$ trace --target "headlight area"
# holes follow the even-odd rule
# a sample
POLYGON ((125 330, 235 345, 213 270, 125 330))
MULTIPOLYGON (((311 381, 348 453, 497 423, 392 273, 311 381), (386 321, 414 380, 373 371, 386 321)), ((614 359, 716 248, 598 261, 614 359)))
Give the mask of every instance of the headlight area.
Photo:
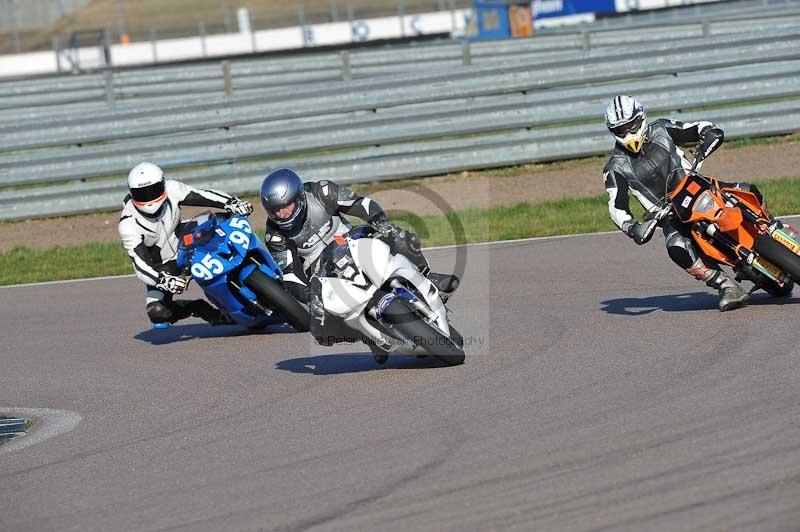
POLYGON ((706 213, 716 206, 714 198, 709 191, 704 191, 697 199, 693 207, 693 210, 698 213, 706 213))

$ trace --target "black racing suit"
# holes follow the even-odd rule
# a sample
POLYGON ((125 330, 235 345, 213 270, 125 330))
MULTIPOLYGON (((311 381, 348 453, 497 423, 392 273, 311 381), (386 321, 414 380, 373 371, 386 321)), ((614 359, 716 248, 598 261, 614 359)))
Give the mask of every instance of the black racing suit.
MULTIPOLYGON (((679 146, 693 145, 697 147, 695 157, 702 161, 720 146, 724 138, 723 131, 709 121, 685 122, 658 118, 649 125, 645 142, 639 153, 632 153, 617 144, 604 168, 605 187, 609 196, 609 213, 614 223, 629 236, 633 237, 636 221, 629 210, 629 193, 635 196, 647 212, 655 209, 665 194, 667 180, 674 170, 681 167, 688 170, 692 167, 679 146)), ((669 256, 679 266, 698 279, 715 288, 722 282, 722 273, 718 264, 702 254, 692 241, 688 226, 670 216, 663 223, 663 231, 669 256)), ((745 183, 719 183, 723 186, 734 187, 754 192, 761 201, 761 194, 755 186, 745 183)))
MULTIPOLYGON (((320 267, 319 258, 326 247, 333 241, 335 236, 348 233, 351 227, 345 215, 357 217, 375 227, 388 222, 384 211, 376 201, 358 195, 348 188, 329 181, 304 182, 307 210, 304 222, 289 233, 278 227, 268 218, 265 237, 267 248, 283 271, 287 288, 294 297, 308 305, 317 294, 317 287, 308 284, 320 267)), ((418 236, 408 231, 403 231, 401 235, 385 235, 381 237, 391 248, 392 253, 405 255, 425 276, 431 272, 428 263, 420 251, 418 236)), ((312 310, 312 331, 319 342, 321 337, 334 337, 329 334, 317 334, 319 327, 315 329, 314 314, 312 310)), ((333 331, 337 329, 326 325, 326 329, 333 331)))

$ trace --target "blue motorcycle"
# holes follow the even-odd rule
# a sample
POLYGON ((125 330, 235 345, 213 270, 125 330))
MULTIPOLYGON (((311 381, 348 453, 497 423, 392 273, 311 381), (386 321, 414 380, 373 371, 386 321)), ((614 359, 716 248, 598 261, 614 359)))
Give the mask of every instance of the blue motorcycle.
POLYGON ((282 272, 270 254, 253 231, 249 221, 246 217, 204 212, 186 222, 180 232, 180 245, 177 257, 177 263, 180 270, 189 273, 203 290, 207 298, 238 324, 255 330, 271 324, 286 322, 299 332, 308 331, 309 317, 305 308, 286 290, 282 278, 282 272))

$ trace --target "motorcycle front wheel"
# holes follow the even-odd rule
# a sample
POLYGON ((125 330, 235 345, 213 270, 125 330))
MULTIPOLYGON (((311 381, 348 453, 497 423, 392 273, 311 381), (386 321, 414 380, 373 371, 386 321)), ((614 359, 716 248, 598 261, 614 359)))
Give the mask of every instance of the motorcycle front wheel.
POLYGON ((401 298, 395 298, 389 305, 383 313, 383 318, 392 323, 393 328, 401 335, 413 341, 421 349, 448 365, 453 366, 463 364, 465 359, 465 352, 451 339, 419 317, 409 303, 401 298))
POLYGON ((259 303, 276 311, 278 315, 285 319, 287 323, 299 332, 307 332, 309 328, 309 315, 305 309, 284 287, 280 281, 270 278, 257 268, 244 280, 244 284, 256 294, 259 303))
POLYGON ((800 282, 800 257, 794 253, 782 244, 766 234, 761 234, 756 237, 754 249, 760 256, 782 269, 790 278, 796 282, 800 282))

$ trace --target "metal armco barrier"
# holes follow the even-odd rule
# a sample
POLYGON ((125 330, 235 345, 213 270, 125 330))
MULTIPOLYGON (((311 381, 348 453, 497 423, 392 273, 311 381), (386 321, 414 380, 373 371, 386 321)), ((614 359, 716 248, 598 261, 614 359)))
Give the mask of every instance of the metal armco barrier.
MULTIPOLYGON (((763 15, 727 23, 713 22, 710 36, 705 37, 702 23, 672 23, 668 26, 637 29, 606 30, 590 33, 591 52, 597 52, 596 48, 606 48, 607 53, 618 53, 626 48, 648 48, 652 43, 675 44, 686 40, 760 34, 769 38, 769 33, 800 27, 800 4, 785 16, 763 15)), ((233 91, 271 88, 341 79, 341 58, 334 54, 328 54, 232 63, 233 91)), ((182 66, 182 68, 165 67, 119 72, 114 77, 116 99, 139 99, 183 92, 218 94, 225 90, 219 64, 182 66)), ((370 50, 348 54, 353 78, 365 78, 402 72, 415 72, 425 65, 431 69, 452 67, 463 63, 463 54, 459 44, 434 44, 394 49, 390 51, 370 50)), ((65 78, 0 83, 0 108, 100 101, 105 100, 105 86, 101 76, 92 74, 65 78)), ((580 51, 584 44, 580 34, 546 34, 533 39, 515 40, 487 43, 472 43, 471 56, 473 64, 483 64, 535 54, 541 59, 554 60, 580 51)))
MULTIPOLYGON (((447 108, 438 112, 425 106, 421 109, 406 108, 403 116, 373 114, 313 121, 288 120, 256 127, 235 128, 231 130, 169 139, 142 139, 143 147, 139 148, 133 143, 126 143, 123 154, 114 145, 78 150, 83 155, 75 162, 75 150, 54 150, 52 156, 42 155, 36 164, 20 155, 9 161, 0 158, 0 182, 13 185, 62 181, 69 179, 123 174, 141 160, 157 160, 165 168, 170 168, 278 156, 284 153, 298 153, 418 140, 486 133, 508 129, 557 125, 564 122, 564 104, 552 90, 550 101, 530 101, 523 96, 501 104, 496 102, 473 106, 469 114, 459 114, 456 109, 447 108), (282 134, 276 137, 271 134, 276 128, 282 134)), ((710 106, 741 101, 742 94, 765 99, 800 95, 800 69, 796 65, 794 74, 775 79, 763 78, 727 81, 716 80, 712 75, 705 75, 706 83, 692 86, 675 80, 639 88, 636 93, 648 106, 650 112, 669 112, 689 106, 710 106)), ((626 88, 617 85, 595 93, 585 93, 582 98, 570 104, 570 121, 594 121, 608 99, 626 88)))
MULTIPOLYGON (((761 18, 771 24, 769 32, 758 29, 756 16, 746 31, 700 36, 687 33, 681 39, 644 41, 648 26, 625 30, 636 46, 602 46, 580 51, 579 32, 554 32, 540 41, 572 43, 558 51, 534 39, 493 43, 495 49, 471 47, 471 65, 464 66, 460 45, 431 44, 413 47, 420 58, 412 71, 404 72, 391 64, 391 53, 384 50, 352 53, 349 58, 354 80, 285 84, 303 75, 285 59, 245 62, 254 74, 236 81, 237 65, 233 63, 234 93, 226 98, 221 79, 192 78, 173 67, 116 73, 115 108, 96 102, 0 110, 0 219, 9 220, 119 208, 125 189, 124 174, 139 161, 150 160, 166 168, 170 177, 239 194, 256 191, 265 172, 279 166, 297 167, 308 180, 332 178, 344 183, 430 175, 464 170, 579 157, 607 152, 613 143, 601 120, 606 103, 615 93, 633 93, 646 104, 651 119, 662 114, 686 119, 710 119, 721 125, 729 138, 789 133, 800 129, 800 23, 790 17, 800 14, 800 3, 787 6, 784 18, 761 18), (370 78, 358 79, 359 68, 375 70, 370 78), (278 63, 287 67, 283 75, 274 69, 278 63), (218 82, 216 93, 203 92, 218 82)), ((0 83, 0 107, 17 98, 47 98, 34 81, 23 82, 18 96, 7 92, 9 85, 0 83)), ((622 34, 618 28, 591 25, 598 44, 622 34)), ((692 20, 680 18, 672 29, 698 31, 692 20)), ((330 69, 341 77, 341 65, 320 63, 320 73, 330 69)), ((186 68, 201 74, 207 64, 186 68)), ((706 10, 689 10, 699 18, 706 10)), ((659 25, 659 31, 668 32, 671 26, 659 25)))
POLYGON ((0 152, 98 142, 154 135, 174 134, 207 129, 232 127, 282 119, 310 117, 338 112, 370 111, 395 106, 545 89, 576 84, 616 81, 620 79, 680 73, 751 64, 755 68, 767 62, 800 59, 800 27, 794 33, 781 35, 781 42, 764 42, 759 37, 754 44, 725 42, 711 54, 711 48, 693 46, 675 47, 645 61, 637 54, 604 61, 592 58, 564 66, 551 66, 534 62, 492 67, 464 67, 435 73, 412 82, 396 80, 397 84, 377 83, 346 92, 340 91, 300 91, 266 94, 257 102, 233 106, 222 103, 216 107, 169 114, 162 110, 152 115, 94 121, 79 128, 73 122, 65 126, 34 129, 32 124, 11 136, 0 145, 0 152))
MULTIPOLYGON (((391 178, 414 177, 481 168, 486 168, 589 156, 608 152, 614 143, 600 120, 594 125, 524 131, 465 139, 430 142, 411 142, 322 157, 278 158, 252 163, 236 163, 170 172, 170 177, 199 186, 217 187, 238 194, 256 191, 268 169, 284 166, 296 167, 307 180, 334 179, 345 184, 391 178)), ((126 192, 124 178, 0 193, 0 211, 3 219, 20 219, 118 208, 126 192)), ((686 114, 675 113, 670 116, 686 120, 710 119, 721 125, 729 138, 784 134, 796 131, 800 122, 800 101, 686 114)))

